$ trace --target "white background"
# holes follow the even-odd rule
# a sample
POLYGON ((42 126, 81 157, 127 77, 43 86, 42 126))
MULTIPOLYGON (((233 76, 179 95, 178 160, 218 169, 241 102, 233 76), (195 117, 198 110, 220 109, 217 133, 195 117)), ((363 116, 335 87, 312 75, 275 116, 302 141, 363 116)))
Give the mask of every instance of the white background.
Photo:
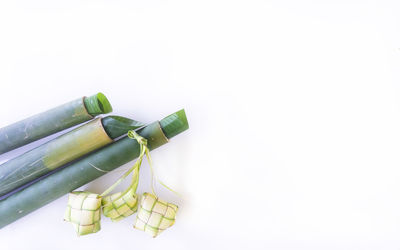
MULTIPOLYGON (((153 153, 157 173, 162 180, 182 194, 181 199, 158 187, 160 197, 180 205, 177 223, 155 239, 132 228, 134 216, 115 224, 104 217, 100 233, 78 238, 71 225, 62 221, 67 200, 65 196, 0 230, 1 250, 20 249, 239 249, 400 249, 400 28, 400 4, 396 1, 263 1, 205 0, 201 1, 155 0, 140 1, 131 0, 0 1, 0 127, 84 95, 103 91, 113 104, 114 113, 147 122, 156 120, 185 107, 191 128, 153 153)), ((101 192, 124 172, 117 170, 82 188, 95 192, 101 192)), ((143 169, 139 192, 149 190, 149 170, 147 164, 143 169)), ((4 161, 40 144, 36 143, 1 156, 0 160, 4 161)), ((131 163, 119 169, 127 169, 131 163)))

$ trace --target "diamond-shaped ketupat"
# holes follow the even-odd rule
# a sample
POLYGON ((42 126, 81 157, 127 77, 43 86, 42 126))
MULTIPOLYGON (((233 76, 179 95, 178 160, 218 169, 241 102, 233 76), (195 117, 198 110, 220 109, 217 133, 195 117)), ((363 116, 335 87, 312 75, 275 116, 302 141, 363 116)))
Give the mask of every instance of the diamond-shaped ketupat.
POLYGON ((100 223, 101 215, 100 217, 101 200, 101 196, 89 192, 77 191, 69 194, 68 205, 65 213, 64 220, 71 223, 79 236, 98 232, 100 229, 100 223))
POLYGON ((176 215, 178 208, 176 205, 161 200, 152 194, 144 193, 141 199, 141 202, 134 228, 144 231, 148 233, 153 237, 157 236, 166 229, 170 227, 174 224, 176 215))
POLYGON ((102 200, 103 210, 103 214, 107 217, 111 218, 112 221, 118 221, 122 219, 131 215, 137 211, 137 205, 138 201, 137 196, 134 189, 130 189, 124 194, 119 192, 109 196, 104 197, 102 200))

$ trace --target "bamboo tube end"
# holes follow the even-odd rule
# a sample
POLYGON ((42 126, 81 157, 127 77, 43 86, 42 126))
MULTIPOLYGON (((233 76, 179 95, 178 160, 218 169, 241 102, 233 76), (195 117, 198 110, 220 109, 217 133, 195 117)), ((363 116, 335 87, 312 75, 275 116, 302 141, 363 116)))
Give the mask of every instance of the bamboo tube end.
POLYGON ((160 121, 160 124, 163 131, 167 138, 169 139, 184 131, 188 129, 189 127, 186 115, 184 109, 182 109, 166 117, 160 121))
POLYGON ((85 106, 89 114, 93 116, 96 116, 100 114, 106 114, 112 112, 112 107, 106 96, 102 93, 100 92, 96 94, 89 97, 85 97, 84 100, 85 106))

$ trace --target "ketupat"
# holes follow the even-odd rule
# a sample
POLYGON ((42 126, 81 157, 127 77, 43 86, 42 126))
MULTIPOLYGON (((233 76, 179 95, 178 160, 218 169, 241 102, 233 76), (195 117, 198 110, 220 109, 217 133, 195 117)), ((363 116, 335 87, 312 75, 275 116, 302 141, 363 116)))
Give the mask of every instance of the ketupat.
POLYGON ((128 189, 127 192, 120 192, 107 196, 102 199, 103 213, 105 216, 110 218, 114 222, 118 221, 129 216, 133 214, 137 211, 138 199, 136 192, 136 190, 132 189, 128 189))
MULTIPOLYGON (((140 152, 140 147, 138 142, 129 138, 126 136, 118 141, 99 150, 75 162, 55 173, 0 201, 0 228, 1 228, 28 214, 60 197, 101 176, 138 157, 140 152)), ((171 137, 188 129, 188 124, 184 110, 181 110, 163 119, 159 122, 155 122, 137 131, 142 136, 148 140, 148 147, 152 150, 168 142, 171 137)))
POLYGON ((96 194, 91 193, 87 192, 77 191, 69 194, 68 201, 67 209, 65 213, 64 220, 71 223, 78 235, 84 235, 98 232, 101 228, 100 222, 101 218, 101 198, 96 194))
POLYGON ((133 167, 129 170, 115 183, 105 191, 101 194, 102 198, 103 214, 110 219, 115 222, 127 217, 131 215, 137 211, 138 199, 136 192, 138 186, 139 180, 139 174, 140 166, 143 160, 144 152, 142 142, 138 140, 140 148, 140 154, 138 158, 133 167), (107 195, 118 186, 129 174, 133 171, 132 181, 129 187, 125 191, 116 193, 111 195, 107 195))
POLYGON ((27 183, 32 181, 64 165, 106 145, 111 143, 116 138, 128 132, 129 130, 136 129, 143 126, 143 123, 119 116, 108 116, 103 118, 98 118, 56 138, 46 143, 0 165, 0 196, 4 195, 27 183))
POLYGON ((170 227, 175 223, 175 219, 178 208, 177 206, 171 203, 166 202, 160 199, 154 195, 149 193, 144 193, 141 199, 140 206, 138 211, 136 220, 134 228, 141 230, 149 234, 153 237, 157 236, 165 230, 170 227))
POLYGON ((90 120, 94 117, 100 114, 105 114, 111 112, 112 108, 107 98, 101 93, 88 97, 82 97, 76 100, 64 104, 57 107, 30 117, 23 120, 7 126, 0 129, 0 154, 4 153, 32 142, 71 127, 90 120))

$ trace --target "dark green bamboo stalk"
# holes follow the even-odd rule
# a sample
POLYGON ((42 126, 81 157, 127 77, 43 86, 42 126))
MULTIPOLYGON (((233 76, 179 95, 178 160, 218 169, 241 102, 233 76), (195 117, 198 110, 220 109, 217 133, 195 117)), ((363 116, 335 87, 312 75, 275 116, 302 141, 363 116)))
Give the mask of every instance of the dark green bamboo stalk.
POLYGON ((89 97, 83 97, 67 103, 42 113, 30 117, 0 129, 0 154, 4 153, 34 141, 76 125, 87 121, 100 114, 105 114, 111 112, 112 108, 108 100, 101 92, 97 94, 89 97))
MULTIPOLYGON (((49 176, 13 194, 0 202, 0 228, 5 226, 39 208, 64 195, 82 186, 132 160, 139 156, 140 150, 138 142, 125 136, 125 137, 112 144, 101 149, 77 161, 49 176)), ((138 133, 147 139, 149 149, 154 149, 168 142, 169 138, 187 129, 188 125, 184 110, 181 110, 165 118, 159 122, 155 122, 139 130, 138 133), (168 124, 168 128, 162 126, 168 124)))
POLYGON ((145 124, 123 117, 117 116, 109 116, 101 119, 96 119, 54 139, 15 158, 8 161, 0 166, 0 196, 4 195, 27 183, 32 181, 62 166, 110 143, 116 138, 126 133, 130 130, 140 128, 145 124))

